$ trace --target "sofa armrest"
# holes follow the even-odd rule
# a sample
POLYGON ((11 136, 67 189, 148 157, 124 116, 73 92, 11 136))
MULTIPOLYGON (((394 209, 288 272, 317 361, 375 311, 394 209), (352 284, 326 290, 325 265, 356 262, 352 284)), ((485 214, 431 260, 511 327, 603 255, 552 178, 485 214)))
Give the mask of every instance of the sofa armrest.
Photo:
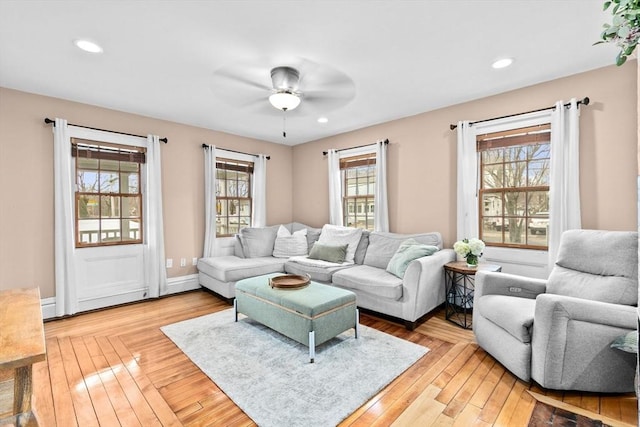
POLYGON ((544 387, 560 389, 578 389, 586 391, 611 392, 624 392, 633 390, 633 380, 635 369, 635 356, 610 347, 611 343, 619 336, 637 328, 637 307, 621 305, 552 294, 539 295, 536 301, 532 343, 532 377, 544 387))
POLYGON ((534 299, 540 294, 544 293, 546 289, 546 280, 526 277, 506 273, 496 272, 478 271, 475 276, 475 280, 474 301, 485 295, 502 295, 534 299))
POLYGON ((403 280, 403 299, 405 303, 403 306, 403 319, 407 320, 414 321, 444 302, 445 297, 444 271, 443 267, 446 263, 454 261, 456 257, 455 252, 451 249, 443 249, 430 256, 421 257, 411 262, 406 271, 403 280))

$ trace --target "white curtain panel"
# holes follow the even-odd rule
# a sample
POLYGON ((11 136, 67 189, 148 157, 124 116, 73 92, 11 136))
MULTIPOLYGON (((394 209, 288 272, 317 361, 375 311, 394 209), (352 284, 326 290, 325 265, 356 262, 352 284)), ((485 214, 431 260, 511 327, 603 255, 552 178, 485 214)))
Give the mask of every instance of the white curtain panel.
POLYGON ((254 162, 253 185, 253 193, 252 200, 253 204, 252 221, 252 227, 262 227, 266 226, 266 169, 267 159, 265 154, 259 154, 254 162))
POLYGON ((468 238, 478 237, 479 233, 478 226, 478 159, 476 145, 476 135, 469 122, 470 121, 459 121, 457 128, 457 240, 468 238))
POLYGON ((548 238, 549 270, 554 266, 562 233, 567 230, 581 228, 580 196, 579 179, 579 109, 575 98, 572 98, 568 108, 564 107, 564 101, 558 101, 551 115, 551 141, 549 223, 548 238))
POLYGON ((146 191, 145 200, 146 207, 144 216, 146 227, 146 235, 144 248, 145 274, 149 289, 149 297, 154 298, 167 293, 167 279, 164 264, 165 255, 164 244, 163 218, 161 172, 161 154, 159 137, 155 135, 148 135, 147 139, 146 168, 146 191))
POLYGON ((329 196, 329 223, 333 225, 343 225, 342 189, 342 182, 341 177, 339 152, 334 149, 330 149, 327 154, 328 164, 329 196))
POLYGON ((374 202, 375 206, 374 225, 374 231, 385 232, 389 231, 388 195, 387 192, 387 144, 383 141, 379 141, 376 145, 376 169, 374 202))
POLYGON ((69 218, 74 218, 74 197, 73 190, 75 186, 73 165, 71 155, 71 144, 66 120, 56 118, 53 130, 54 136, 54 232, 56 316, 72 315, 78 311, 76 292, 76 283, 73 256, 75 250, 74 233, 74 221, 70 221, 69 218))
POLYGON ((204 184, 205 192, 205 229, 204 240, 203 257, 208 258, 214 256, 215 252, 216 232, 216 218, 217 214, 216 207, 216 147, 211 145, 204 149, 204 174, 205 180, 204 184))

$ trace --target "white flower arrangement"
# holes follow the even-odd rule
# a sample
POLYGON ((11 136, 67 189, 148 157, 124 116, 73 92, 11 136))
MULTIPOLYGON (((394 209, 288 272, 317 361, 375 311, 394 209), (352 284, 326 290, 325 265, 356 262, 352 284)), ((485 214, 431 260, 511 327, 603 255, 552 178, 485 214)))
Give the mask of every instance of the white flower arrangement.
POLYGON ((467 259, 468 264, 477 264, 477 259, 482 256, 485 247, 485 243, 481 240, 477 238, 473 238, 469 239, 464 239, 460 241, 455 242, 453 246, 454 251, 460 256, 467 259))

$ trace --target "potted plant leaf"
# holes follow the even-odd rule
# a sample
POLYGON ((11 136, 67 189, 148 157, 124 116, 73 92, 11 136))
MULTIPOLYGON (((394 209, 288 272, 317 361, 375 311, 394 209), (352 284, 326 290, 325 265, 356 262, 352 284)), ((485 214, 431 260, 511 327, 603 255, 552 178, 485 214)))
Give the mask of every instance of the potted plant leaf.
POLYGON ((632 55, 640 40, 640 0, 612 0, 604 2, 603 10, 607 10, 611 7, 612 19, 612 24, 606 23, 600 37, 602 39, 594 44, 607 43, 614 43, 621 49, 616 58, 616 64, 619 66, 625 63, 628 56, 632 55))

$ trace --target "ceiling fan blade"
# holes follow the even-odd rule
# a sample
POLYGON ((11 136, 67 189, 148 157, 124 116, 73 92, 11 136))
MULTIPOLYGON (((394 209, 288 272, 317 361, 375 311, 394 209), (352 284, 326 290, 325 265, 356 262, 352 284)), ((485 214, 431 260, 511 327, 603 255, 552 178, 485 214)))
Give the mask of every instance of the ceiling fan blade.
POLYGON ((228 79, 232 83, 237 83, 242 84, 247 86, 265 91, 271 91, 272 87, 267 85, 248 77, 243 76, 241 73, 235 73, 231 70, 227 69, 222 69, 213 74, 223 79, 228 79))

